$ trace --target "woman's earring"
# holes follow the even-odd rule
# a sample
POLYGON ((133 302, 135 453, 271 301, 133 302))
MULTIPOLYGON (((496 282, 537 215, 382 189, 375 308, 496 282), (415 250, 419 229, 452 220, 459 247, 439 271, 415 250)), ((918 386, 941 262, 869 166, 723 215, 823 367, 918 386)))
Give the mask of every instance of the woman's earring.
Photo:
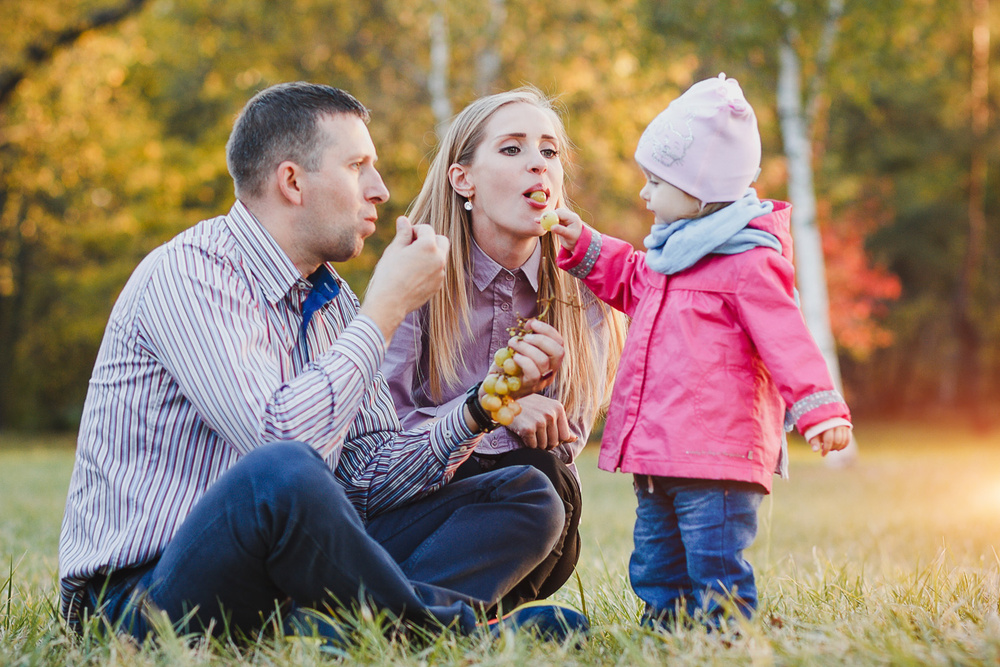
POLYGON ((463 206, 466 211, 472 211, 473 207, 471 200, 466 200, 466 201, 463 206))

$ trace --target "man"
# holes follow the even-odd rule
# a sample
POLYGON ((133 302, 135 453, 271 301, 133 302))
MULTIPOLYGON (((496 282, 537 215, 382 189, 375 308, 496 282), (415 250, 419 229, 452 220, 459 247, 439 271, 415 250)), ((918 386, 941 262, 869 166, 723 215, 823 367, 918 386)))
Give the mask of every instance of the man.
MULTIPOLYGON (((400 217, 396 235, 373 273, 363 307, 329 264, 357 256, 377 223, 376 207, 390 196, 377 170, 366 108, 347 93, 327 86, 295 83, 275 86, 255 95, 237 119, 226 150, 237 199, 229 214, 201 222, 154 251, 138 266, 113 309, 90 383, 60 541, 61 611, 73 624, 83 615, 101 614, 141 641, 160 612, 184 629, 253 632, 278 608, 284 615, 308 607, 335 610, 360 600, 417 623, 453 625, 468 633, 475 627, 474 607, 488 608, 547 556, 564 521, 562 504, 544 475, 525 467, 444 486, 474 448, 482 428, 490 426, 472 391, 466 404, 429 428, 402 433, 380 367, 387 344, 406 313, 423 304, 442 284, 448 241, 400 217)), ((534 334, 512 344, 524 373, 525 393, 542 389, 562 361, 561 339, 552 327, 536 322, 534 334)))

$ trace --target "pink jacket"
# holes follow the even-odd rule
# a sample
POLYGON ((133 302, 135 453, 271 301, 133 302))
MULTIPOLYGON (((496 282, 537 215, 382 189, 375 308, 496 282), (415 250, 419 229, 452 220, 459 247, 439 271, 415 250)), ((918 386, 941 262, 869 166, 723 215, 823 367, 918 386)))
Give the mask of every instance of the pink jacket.
POLYGON ((606 421, 599 460, 600 469, 658 476, 754 482, 769 491, 780 453, 786 405, 800 432, 831 418, 850 419, 849 409, 834 387, 822 355, 808 331, 793 296, 794 276, 789 225, 791 205, 776 201, 773 212, 752 221, 751 226, 774 234, 782 244, 783 253, 760 247, 735 255, 709 255, 683 272, 668 277, 645 266, 645 254, 616 238, 603 236, 585 227, 573 253, 561 250, 558 265, 582 278, 597 296, 632 318, 606 421))

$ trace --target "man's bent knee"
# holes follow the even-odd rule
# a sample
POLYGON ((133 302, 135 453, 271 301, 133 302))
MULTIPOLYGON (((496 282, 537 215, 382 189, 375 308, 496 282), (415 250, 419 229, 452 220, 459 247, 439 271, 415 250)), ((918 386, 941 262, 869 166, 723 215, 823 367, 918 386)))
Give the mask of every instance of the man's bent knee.
POLYGON ((328 510, 332 510, 331 503, 349 505, 344 489, 335 479, 325 460, 309 444, 293 441, 279 441, 264 445, 247 454, 228 474, 237 474, 241 479, 236 482, 250 487, 260 500, 267 502, 280 498, 300 497, 307 502, 322 502, 328 510))

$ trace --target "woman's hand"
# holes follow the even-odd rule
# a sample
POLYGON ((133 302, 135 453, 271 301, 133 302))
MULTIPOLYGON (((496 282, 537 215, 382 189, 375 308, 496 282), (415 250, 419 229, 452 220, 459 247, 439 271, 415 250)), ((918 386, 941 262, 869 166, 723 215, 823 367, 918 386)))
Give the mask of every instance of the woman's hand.
POLYGON ((519 337, 511 338, 508 345, 514 352, 514 359, 522 371, 520 389, 512 394, 513 399, 542 391, 553 382, 555 374, 561 366, 565 352, 562 336, 555 328, 539 320, 533 319, 524 325, 533 332, 519 337))
POLYGON ((507 428, 521 439, 526 447, 550 450, 563 443, 575 442, 578 438, 570 429, 563 405, 557 400, 538 394, 533 394, 517 399, 522 411, 507 428))
POLYGON ((582 219, 575 213, 569 209, 565 208, 559 208, 554 211, 559 218, 559 224, 551 228, 551 233, 557 236, 562 247, 571 252, 573 252, 582 233, 583 227, 582 219))

